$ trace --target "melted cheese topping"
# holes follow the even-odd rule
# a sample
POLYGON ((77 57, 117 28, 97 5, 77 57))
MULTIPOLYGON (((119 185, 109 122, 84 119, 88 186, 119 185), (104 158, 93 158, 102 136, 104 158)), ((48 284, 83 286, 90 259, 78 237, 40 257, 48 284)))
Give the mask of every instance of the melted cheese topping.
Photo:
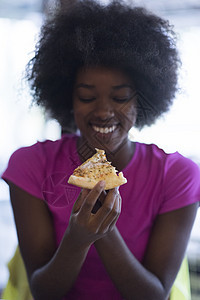
POLYGON ((103 150, 96 149, 97 153, 87 160, 80 166, 74 170, 73 175, 80 177, 87 177, 93 179, 100 180, 109 175, 109 174, 113 174, 116 175, 116 171, 115 167, 111 166, 111 162, 107 161, 105 154, 105 151, 103 150))

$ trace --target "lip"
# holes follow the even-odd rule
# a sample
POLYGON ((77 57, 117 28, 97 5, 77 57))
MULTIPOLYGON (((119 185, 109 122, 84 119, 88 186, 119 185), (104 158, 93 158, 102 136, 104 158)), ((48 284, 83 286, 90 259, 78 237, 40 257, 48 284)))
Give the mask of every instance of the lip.
POLYGON ((102 124, 97 126, 96 124, 91 124, 91 128, 93 133, 93 136, 97 138, 96 139, 103 142, 103 143, 107 143, 109 142, 110 144, 111 139, 115 136, 118 129, 118 124, 111 124, 113 125, 109 124, 109 125, 107 124, 103 126, 102 124), (104 132, 96 131, 94 128, 94 127, 107 128, 115 127, 113 131, 104 132))
POLYGON ((91 126, 102 127, 102 128, 116 126, 119 124, 115 122, 116 123, 102 123, 90 122, 90 124, 91 126))
POLYGON ((98 133, 104 134, 108 134, 114 132, 117 126, 115 125, 109 127, 109 126, 104 127, 100 127, 93 125, 92 126, 93 130, 98 133))

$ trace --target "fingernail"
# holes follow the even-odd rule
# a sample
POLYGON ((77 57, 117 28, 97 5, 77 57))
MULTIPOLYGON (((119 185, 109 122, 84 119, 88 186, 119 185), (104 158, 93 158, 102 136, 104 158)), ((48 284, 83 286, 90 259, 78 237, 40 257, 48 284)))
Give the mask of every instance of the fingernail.
POLYGON ((100 181, 99 186, 102 188, 106 187, 105 186, 105 181, 100 181))

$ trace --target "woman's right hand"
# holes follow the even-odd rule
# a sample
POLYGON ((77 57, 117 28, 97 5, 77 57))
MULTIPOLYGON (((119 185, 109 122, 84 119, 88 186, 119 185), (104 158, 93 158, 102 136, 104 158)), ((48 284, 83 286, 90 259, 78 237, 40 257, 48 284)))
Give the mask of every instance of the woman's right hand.
POLYGON ((120 197, 117 189, 110 190, 104 199, 102 206, 95 215, 91 213, 93 207, 103 190, 100 183, 95 186, 93 190, 83 190, 76 201, 72 211, 68 227, 60 245, 56 248, 55 231, 52 217, 44 201, 28 193, 9 181, 11 201, 13 209, 17 231, 21 253, 24 261, 32 293, 35 299, 41 300, 46 299, 60 299, 67 294, 73 285, 78 275, 87 255, 90 245, 96 240, 104 235, 113 228, 119 215, 120 209, 120 197))
POLYGON ((114 227, 120 214, 121 210, 121 198, 119 193, 118 188, 114 188, 107 193, 106 194, 104 190, 105 182, 101 181, 91 190, 83 189, 80 194, 73 207, 68 227, 66 232, 77 246, 89 246, 97 240, 101 238, 107 233, 111 231, 114 227), (103 201, 101 200, 102 205, 95 214, 92 211, 98 198, 102 197, 104 193, 103 201))

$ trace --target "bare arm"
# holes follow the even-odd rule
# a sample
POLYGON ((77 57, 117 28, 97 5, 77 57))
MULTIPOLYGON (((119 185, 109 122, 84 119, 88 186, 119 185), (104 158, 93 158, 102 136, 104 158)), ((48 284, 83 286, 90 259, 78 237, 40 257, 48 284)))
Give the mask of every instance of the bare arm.
POLYGON ((118 194, 115 190, 111 191, 102 206, 95 215, 91 214, 92 209, 103 188, 99 184, 91 191, 83 190, 76 202, 73 208, 69 224, 60 246, 56 250, 53 225, 51 216, 46 205, 43 201, 32 196, 10 182, 10 193, 21 252, 24 260, 32 293, 36 300, 54 300, 61 299, 71 288, 78 275, 91 244, 98 239, 104 236, 108 231, 112 229, 119 215, 120 207, 118 194))
POLYGON ((151 236, 146 254, 144 259, 143 264, 139 263, 132 253, 129 250, 119 232, 117 228, 101 239, 95 242, 96 248, 111 278, 122 295, 126 299, 131 299, 140 300, 147 299, 162 300, 167 299, 172 285, 178 271, 186 249, 190 234, 196 214, 198 204, 193 204, 181 209, 158 216, 151 236))

